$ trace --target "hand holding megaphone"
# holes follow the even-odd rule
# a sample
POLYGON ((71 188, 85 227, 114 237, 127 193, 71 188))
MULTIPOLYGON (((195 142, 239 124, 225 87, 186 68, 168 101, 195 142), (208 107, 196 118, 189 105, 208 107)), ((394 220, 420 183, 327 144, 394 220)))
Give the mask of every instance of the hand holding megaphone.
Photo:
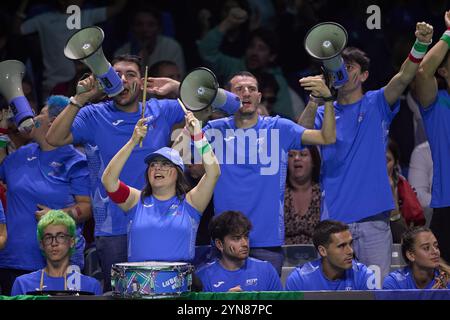
POLYGON ((313 76, 305 77, 299 80, 300 85, 306 90, 311 91, 311 93, 314 97, 319 98, 329 98, 332 96, 331 91, 326 84, 324 78, 321 74, 317 76, 313 76))
POLYGON ((90 76, 80 81, 79 81, 77 85, 76 96, 76 101, 81 105, 83 105, 90 101, 91 101, 97 96, 99 96, 103 94, 103 93, 99 87, 98 84, 97 80, 95 79, 93 75, 90 76))

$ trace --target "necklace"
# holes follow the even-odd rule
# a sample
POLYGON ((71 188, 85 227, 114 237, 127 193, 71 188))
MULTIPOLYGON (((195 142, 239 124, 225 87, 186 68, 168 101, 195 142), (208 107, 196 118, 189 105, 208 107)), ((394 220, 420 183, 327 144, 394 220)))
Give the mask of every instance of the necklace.
MULTIPOLYGON (((44 271, 45 273, 44 269, 45 269, 44 267, 41 271, 41 275, 40 282, 39 290, 42 291, 44 286, 44 271)), ((64 291, 67 291, 67 272, 65 272, 64 275, 64 291)))

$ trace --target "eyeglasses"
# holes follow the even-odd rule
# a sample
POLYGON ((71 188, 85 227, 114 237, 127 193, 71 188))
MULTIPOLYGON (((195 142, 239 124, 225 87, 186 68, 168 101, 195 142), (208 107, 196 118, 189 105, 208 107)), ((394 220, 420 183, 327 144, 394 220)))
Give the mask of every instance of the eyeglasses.
POLYGON ((52 244, 54 239, 56 242, 56 244, 60 244, 65 243, 72 237, 68 234, 61 233, 57 233, 55 236, 48 234, 45 235, 42 240, 43 244, 47 246, 52 244))
POLYGON ((150 169, 151 168, 154 169, 157 167, 159 167, 160 170, 169 170, 169 169, 174 167, 174 165, 172 162, 168 161, 154 161, 149 164, 150 169))

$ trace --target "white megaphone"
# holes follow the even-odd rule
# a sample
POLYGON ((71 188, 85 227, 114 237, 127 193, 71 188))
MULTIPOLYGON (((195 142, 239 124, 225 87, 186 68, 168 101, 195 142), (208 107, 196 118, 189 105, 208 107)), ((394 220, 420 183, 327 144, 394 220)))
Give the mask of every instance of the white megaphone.
POLYGON ((316 25, 309 30, 305 38, 304 45, 307 53, 315 59, 321 61, 326 71, 330 77, 331 85, 336 89, 344 85, 348 80, 348 75, 341 54, 347 43, 348 36, 344 27, 337 23, 331 22, 324 22, 316 25))
MULTIPOLYGON (((104 31, 100 28, 95 26, 85 28, 78 31, 69 38, 64 49, 64 55, 69 59, 76 61, 80 61, 87 65, 99 81, 104 92, 110 97, 116 96, 124 89, 123 84, 121 79, 105 57, 102 50, 102 43, 104 39, 104 31)), ((77 88, 79 90, 84 90, 85 89, 77 88)))
POLYGON ((0 63, 0 92, 7 100, 11 108, 11 110, 14 116, 14 122, 20 132, 30 132, 34 126, 34 121, 33 119, 34 115, 28 101, 24 95, 22 87, 22 80, 25 73, 25 67, 22 62, 15 60, 7 60, 0 63))
POLYGON ((203 67, 195 69, 185 76, 180 85, 180 98, 186 108, 192 111, 200 111, 211 105, 213 109, 219 109, 230 115, 234 114, 241 107, 241 102, 238 96, 237 96, 232 93, 220 88, 216 77, 212 71, 203 67))

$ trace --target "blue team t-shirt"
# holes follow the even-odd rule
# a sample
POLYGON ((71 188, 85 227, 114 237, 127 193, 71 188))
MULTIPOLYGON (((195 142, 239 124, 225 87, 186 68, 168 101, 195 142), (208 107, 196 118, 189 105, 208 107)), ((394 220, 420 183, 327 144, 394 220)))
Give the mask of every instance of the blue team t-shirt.
POLYGON ((198 270, 196 274, 200 279, 203 285, 203 292, 226 292, 230 289, 239 285, 243 291, 282 291, 283 289, 280 279, 275 269, 269 262, 256 259, 249 257, 240 269, 232 271, 227 270, 220 264, 219 260, 215 260, 212 262, 205 265, 198 270))
POLYGON ((430 207, 435 208, 446 207, 450 206, 450 167, 449 163, 450 155, 450 96, 446 90, 439 90, 436 99, 433 104, 426 108, 420 108, 430 147, 433 161, 433 172, 432 195, 430 207))
MULTIPOLYGON (((384 95, 384 89, 369 91, 358 102, 348 105, 340 105, 334 102, 336 122, 336 144, 321 146, 322 165, 321 172, 321 183, 323 187, 322 219, 330 219, 352 223, 395 208, 387 173, 386 154, 386 145, 390 123, 399 109, 399 102, 397 101, 392 111, 384 95)), ((320 106, 317 111, 315 125, 316 129, 322 127, 324 115, 324 107, 320 106)))
POLYGON ((203 129, 220 163, 221 174, 214 191, 214 199, 215 215, 228 210, 237 210, 242 212, 251 220, 253 228, 250 234, 250 247, 268 247, 281 246, 284 242, 284 197, 289 149, 302 149, 301 139, 305 129, 289 120, 277 117, 258 117, 258 121, 254 127, 245 129, 237 129, 233 116, 226 118, 210 121, 203 129))
MULTIPOLYGON (((8 227, 8 240, 4 249, 0 251, 0 268, 8 268, 24 270, 36 270, 45 266, 45 260, 40 250, 36 235, 37 225, 35 213, 38 209, 36 204, 41 204, 53 209, 62 209, 76 204, 74 195, 89 196, 89 183, 86 157, 70 145, 65 146, 49 151, 42 151, 37 143, 32 143, 20 148, 4 159, 0 166, 0 177, 7 185, 7 197, 8 209, 6 217, 6 223, 8 227)), ((83 269, 84 259, 83 253, 85 241, 82 235, 82 225, 77 225, 76 250, 70 261, 83 269)))
POLYGON ((363 264, 353 261, 352 268, 345 271, 344 279, 330 280, 324 276, 322 266, 321 259, 317 259, 295 268, 287 278, 285 286, 286 291, 301 291, 338 290, 371 290, 376 288, 375 279, 375 275, 373 271, 369 269, 363 264))
POLYGON ((144 204, 140 201, 130 212, 131 221, 128 236, 128 262, 151 261, 190 261, 194 259, 195 253, 195 243, 197 231, 201 217, 201 213, 190 205, 185 198, 181 200, 176 196, 164 201, 159 200, 152 196, 144 198, 144 204))
MULTIPOLYGON (((67 285, 66 283, 67 290, 82 291, 93 293, 95 295, 102 295, 102 290, 99 281, 91 277, 75 272, 67 275, 67 285)), ((34 272, 17 277, 13 285, 11 293, 12 296, 19 295, 24 295, 28 292, 36 291, 40 289, 40 284, 42 269, 34 272)), ((64 277, 51 277, 44 271, 43 282, 43 286, 42 290, 47 291, 60 291, 65 289, 64 281, 64 277)))
MULTIPOLYGON (((77 115, 71 128, 74 144, 82 144, 88 147, 89 154, 88 159, 96 162, 91 167, 97 171, 99 178, 92 178, 94 196, 93 200, 95 224, 95 236, 102 236, 123 235, 127 233, 128 218, 120 208, 108 198, 107 194, 101 182, 101 175, 110 161, 131 137, 137 122, 141 117, 141 103, 138 111, 130 113, 121 111, 115 107, 114 101, 109 101, 83 107, 77 115)), ((184 119, 184 113, 176 100, 158 99, 151 99, 146 103, 145 117, 149 117, 148 132, 146 137, 143 141, 143 147, 134 148, 120 175, 120 180, 126 184, 140 190, 145 185, 145 173, 146 165, 143 160, 150 153, 169 144, 172 126, 184 119)))
MULTIPOLYGON (((382 288, 387 290, 408 289, 419 289, 416 284, 414 279, 411 267, 407 266, 397 270, 391 273, 385 277, 382 288)), ((431 289, 436 282, 434 277, 430 282, 424 289, 431 289)), ((435 269, 435 277, 439 276, 439 271, 435 269)), ((450 289, 450 282, 447 287, 447 289, 450 289)))

